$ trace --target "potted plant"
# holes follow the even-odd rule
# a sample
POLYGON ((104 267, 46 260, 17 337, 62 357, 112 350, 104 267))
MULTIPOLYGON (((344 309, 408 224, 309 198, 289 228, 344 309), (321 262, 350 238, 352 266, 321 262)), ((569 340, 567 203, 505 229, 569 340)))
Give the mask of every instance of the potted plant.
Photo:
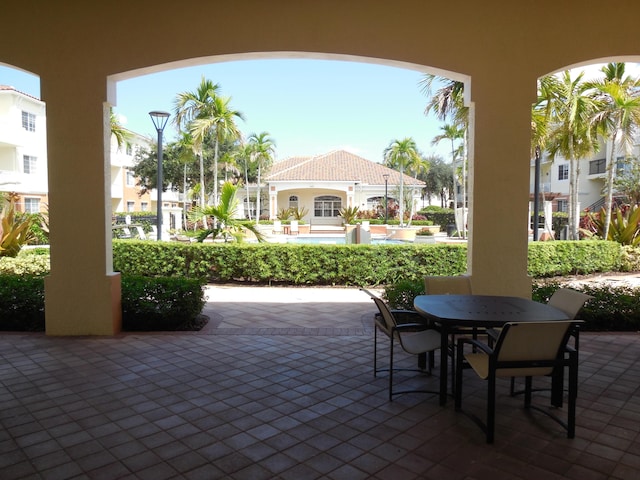
POLYGON ((359 210, 357 206, 351 207, 345 207, 341 208, 339 212, 339 216, 343 218, 343 225, 349 225, 353 224, 357 216, 359 210))

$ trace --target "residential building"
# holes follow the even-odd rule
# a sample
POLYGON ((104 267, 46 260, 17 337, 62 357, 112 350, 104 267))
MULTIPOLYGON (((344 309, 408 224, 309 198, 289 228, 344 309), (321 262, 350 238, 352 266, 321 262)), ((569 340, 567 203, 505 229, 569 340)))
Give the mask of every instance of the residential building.
MULTIPOLYGON (((46 211, 48 202, 48 171, 47 152, 46 107, 44 102, 20 91, 11 86, 0 85, 0 192, 14 192, 18 194, 19 200, 17 207, 19 211, 33 213, 46 211)), ((157 194, 155 189, 141 194, 132 168, 135 162, 135 155, 141 148, 148 148, 153 140, 129 130, 125 145, 118 146, 115 136, 111 135, 110 156, 111 213, 149 211, 151 216, 156 214, 157 194)), ((182 196, 174 191, 163 192, 163 204, 168 208, 174 209, 181 206, 182 196)))
POLYGON ((46 131, 46 108, 44 102, 36 98, 18 91, 13 87, 0 85, 0 192, 15 192, 20 197, 17 206, 18 211, 33 213, 45 212, 48 201, 48 185, 46 131))
MULTIPOLYGON (((599 210, 604 204, 604 188, 606 184, 608 160, 611 154, 612 143, 601 139, 599 151, 588 157, 579 159, 580 173, 578 183, 578 211, 591 210, 599 210)), ((569 204, 569 195, 570 161, 561 156, 552 157, 543 151, 540 164, 540 191, 544 196, 547 213, 560 212, 568 212, 569 204)), ((535 184, 535 160, 531 160, 530 191, 532 203, 535 184)), ((618 153, 615 157, 617 173, 621 173, 626 167, 623 156, 618 153)), ((632 153, 636 158, 640 153, 640 147, 636 145, 632 153)))
MULTIPOLYGON (((266 206, 269 217, 274 220, 281 209, 296 208, 309 212, 302 219, 307 223, 313 225, 339 225, 342 221, 338 214, 339 210, 344 207, 356 207, 360 210, 374 210, 384 203, 385 198, 396 200, 399 196, 400 173, 387 167, 346 151, 342 150, 314 156, 293 157, 274 163, 269 173, 264 179, 269 200, 266 206)), ((417 210, 424 182, 405 174, 403 179, 405 198, 410 197, 412 206, 406 212, 417 210)), ((241 200, 246 209, 250 208, 255 216, 255 203, 247 205, 246 196, 241 189, 241 200)), ((255 193, 250 192, 250 197, 255 198, 255 193)))

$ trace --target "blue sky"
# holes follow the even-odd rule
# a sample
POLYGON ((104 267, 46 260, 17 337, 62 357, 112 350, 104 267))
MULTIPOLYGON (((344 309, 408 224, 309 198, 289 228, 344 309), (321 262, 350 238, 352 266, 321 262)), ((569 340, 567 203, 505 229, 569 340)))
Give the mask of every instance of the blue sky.
MULTIPOLYGON (((221 86, 221 95, 231 96, 231 107, 244 113, 246 121, 238 121, 239 128, 246 135, 267 131, 276 141, 277 158, 282 159, 290 156, 322 154, 337 149, 345 149, 374 161, 381 161, 384 148, 395 139, 413 137, 421 151, 426 154, 437 153, 449 160, 447 141, 432 147, 432 138, 439 134, 440 122, 423 114, 427 99, 418 84, 423 74, 416 71, 378 65, 341 61, 288 59, 284 60, 249 60, 219 63, 173 70, 118 82, 116 111, 128 129, 155 138, 156 133, 147 112, 154 110, 172 111, 176 93, 195 90, 203 75, 221 86)), ((40 98, 38 78, 0 66, 0 84, 6 84, 40 98)), ((175 130, 170 124, 165 131, 165 140, 174 139, 175 130)))

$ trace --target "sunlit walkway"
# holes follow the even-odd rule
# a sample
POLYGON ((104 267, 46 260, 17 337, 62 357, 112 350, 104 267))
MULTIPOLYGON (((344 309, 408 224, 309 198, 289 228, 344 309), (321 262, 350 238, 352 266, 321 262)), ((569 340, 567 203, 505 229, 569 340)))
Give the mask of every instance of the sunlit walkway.
MULTIPOLYGON (((113 338, 52 338, 39 334, 0 334, 0 479, 142 478, 337 479, 636 479, 640 470, 640 346, 638 334, 582 334, 580 380, 576 439, 568 440, 559 426, 540 414, 523 412, 520 398, 508 398, 506 383, 500 385, 495 445, 486 446, 482 432, 465 416, 454 412, 452 402, 442 409, 434 396, 413 394, 386 401, 387 377, 372 375, 372 301, 357 289, 210 288, 210 323, 202 333, 128 334, 113 338)), ((482 415, 484 385, 468 376, 465 407, 482 415)), ((437 384, 437 377, 411 378, 407 380, 437 384)), ((547 393, 534 398, 546 405, 547 393)))

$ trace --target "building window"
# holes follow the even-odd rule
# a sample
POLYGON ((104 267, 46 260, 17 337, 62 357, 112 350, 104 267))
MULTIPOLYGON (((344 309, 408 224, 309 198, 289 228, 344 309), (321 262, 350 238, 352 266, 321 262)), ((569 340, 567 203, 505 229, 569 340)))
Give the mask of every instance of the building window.
POLYGON ((127 170, 126 173, 126 185, 130 187, 134 187, 136 183, 134 173, 131 171, 127 170))
POLYGON ((40 211, 40 199, 38 198, 24 198, 24 209, 25 213, 39 213, 40 211))
POLYGON ((148 202, 141 202, 141 211, 148 211, 149 209, 149 207, 148 202))
POLYGON ((132 144, 127 142, 126 145, 126 154, 128 155, 132 155, 133 151, 132 144))
POLYGON ((297 209, 298 207, 298 197, 295 195, 291 195, 289 198, 289 208, 292 209, 297 209))
POLYGON ((568 164, 558 165, 558 180, 567 180, 569 177, 569 166, 568 164))
POLYGON ((557 202, 557 211, 567 213, 568 211, 568 201, 563 199, 558 199, 557 202))
POLYGON ((22 127, 26 130, 30 132, 35 132, 36 128, 36 118, 35 114, 29 112, 23 111, 22 112, 22 127))
POLYGON ((133 201, 127 201, 127 212, 133 212, 135 209, 135 202, 133 201))
POLYGON ((589 173, 590 175, 595 174, 600 174, 605 173, 606 169, 606 159, 597 159, 599 160, 594 160, 589 162, 589 173))
POLYGON ((319 196, 314 199, 314 217, 339 217, 339 212, 342 206, 341 199, 336 196, 319 196))
POLYGON ((37 157, 33 156, 24 155, 23 158, 23 172, 26 174, 35 174, 36 172, 37 161, 37 157))

